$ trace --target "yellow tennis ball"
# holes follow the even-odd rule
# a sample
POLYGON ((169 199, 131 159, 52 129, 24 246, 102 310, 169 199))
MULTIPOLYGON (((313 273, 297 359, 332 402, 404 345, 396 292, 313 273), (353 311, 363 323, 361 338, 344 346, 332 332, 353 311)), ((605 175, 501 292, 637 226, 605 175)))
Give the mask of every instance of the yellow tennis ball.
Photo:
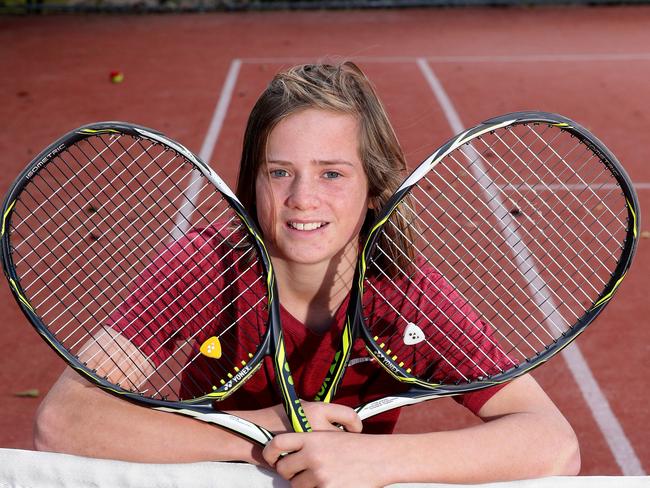
POLYGON ((124 73, 120 71, 112 71, 110 74, 110 81, 113 83, 122 83, 124 80, 124 73))

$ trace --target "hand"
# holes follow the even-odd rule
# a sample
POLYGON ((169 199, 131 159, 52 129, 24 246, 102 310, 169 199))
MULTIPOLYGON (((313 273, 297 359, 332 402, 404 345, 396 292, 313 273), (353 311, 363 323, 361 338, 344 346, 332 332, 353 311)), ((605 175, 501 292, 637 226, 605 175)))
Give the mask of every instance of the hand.
MULTIPOLYGON (((363 463, 359 458, 367 446, 362 441, 370 436, 359 435, 363 427, 359 416, 352 408, 342 405, 319 402, 302 401, 302 405, 314 432, 299 434, 291 433, 279 434, 267 445, 263 452, 264 459, 284 478, 291 481, 292 487, 328 487, 362 486, 357 469, 351 469, 350 459, 356 459, 360 468, 363 463)), ((374 459, 364 467, 371 469, 376 466, 374 459)), ((365 486, 380 486, 373 484, 368 484, 365 486)), ((370 481, 370 477, 361 479, 370 481)))
POLYGON ((343 429, 348 432, 361 432, 363 427, 362 422, 357 413, 350 407, 333 403, 316 402, 312 402, 301 400, 302 406, 313 430, 314 431, 339 431, 343 429))
POLYGON ((291 433, 278 435, 266 446, 263 452, 264 459, 284 478, 290 481, 292 488, 307 488, 316 487, 323 488, 334 487, 339 488, 352 487, 359 488, 364 487, 373 488, 385 485, 382 475, 381 449, 374 441, 385 436, 374 436, 340 431, 336 431, 303 433, 291 433))
MULTIPOLYGON (((360 432, 362 428, 362 422, 354 409, 343 405, 301 400, 302 406, 313 430, 318 431, 340 431, 341 427, 350 432, 360 432)), ((276 434, 293 432, 291 425, 282 405, 278 404, 274 406, 255 410, 229 410, 228 412, 262 426, 276 434)))

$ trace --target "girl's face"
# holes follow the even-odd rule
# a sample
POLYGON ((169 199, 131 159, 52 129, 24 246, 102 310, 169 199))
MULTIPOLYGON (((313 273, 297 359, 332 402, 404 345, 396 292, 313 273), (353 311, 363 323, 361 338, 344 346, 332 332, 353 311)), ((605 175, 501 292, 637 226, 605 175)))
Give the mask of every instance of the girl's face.
POLYGON ((350 115, 315 109, 304 109, 281 120, 270 134, 267 146, 267 164, 261 166, 256 178, 257 216, 271 255, 286 262, 305 264, 327 264, 335 257, 356 256, 358 248, 358 236, 369 207, 368 182, 359 154, 359 129, 357 119, 350 115))

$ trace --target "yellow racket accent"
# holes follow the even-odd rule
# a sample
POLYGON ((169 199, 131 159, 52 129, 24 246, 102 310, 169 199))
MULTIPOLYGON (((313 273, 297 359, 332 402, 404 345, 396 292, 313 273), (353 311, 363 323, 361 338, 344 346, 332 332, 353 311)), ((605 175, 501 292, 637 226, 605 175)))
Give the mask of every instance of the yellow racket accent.
POLYGON ((1 234, 4 235, 5 234, 6 224, 6 220, 8 215, 11 211, 16 203, 15 199, 8 207, 3 216, 2 227, 2 229, 1 234))
POLYGON ((638 224, 637 215, 632 204, 629 200, 626 200, 629 210, 632 215, 633 219, 633 234, 634 238, 637 238, 637 228, 638 224))
POLYGON ((212 336, 205 341, 200 347, 200 352, 205 356, 210 358, 217 359, 221 358, 222 354, 222 349, 221 344, 218 338, 214 336, 212 336))
POLYGON ((608 293, 595 303, 592 309, 594 309, 600 306, 604 303, 611 299, 617 289, 625 277, 626 273, 625 273, 618 279, 614 285, 609 293, 608 293))
POLYGON ((35 313, 34 309, 33 308, 27 299, 20 291, 17 285, 14 280, 10 278, 9 281, 16 294, 19 298, 20 302, 25 306, 32 312, 35 313))
POLYGON ((79 133, 84 134, 89 134, 93 135, 98 134, 103 134, 108 133, 119 134, 121 133, 117 130, 108 128, 104 129, 97 129, 85 128, 81 130, 80 129, 79 133))

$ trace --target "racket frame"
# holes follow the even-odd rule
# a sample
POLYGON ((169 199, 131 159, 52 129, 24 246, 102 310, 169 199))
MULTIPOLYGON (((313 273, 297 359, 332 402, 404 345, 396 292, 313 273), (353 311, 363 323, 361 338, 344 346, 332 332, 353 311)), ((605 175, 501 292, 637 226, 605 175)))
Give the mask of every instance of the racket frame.
POLYGON ((601 312, 614 295, 630 267, 638 242, 640 219, 640 206, 630 178, 618 160, 605 145, 585 128, 564 116, 546 112, 525 111, 511 113, 489 119, 449 140, 422 162, 405 180, 378 214, 371 228, 358 260, 339 350, 335 356, 316 399, 327 402, 332 401, 341 382, 347 366, 355 338, 361 338, 369 352, 386 371, 399 382, 410 385, 410 389, 406 392, 366 403, 356 409, 362 420, 392 409, 421 402, 439 397, 457 395, 490 387, 510 381, 538 367, 574 341, 601 312), (362 302, 366 270, 381 229, 413 186, 448 155, 458 148, 482 135, 498 129, 524 123, 538 123, 556 126, 576 137, 598 156, 615 178, 626 200, 628 219, 627 234, 620 258, 615 269, 598 297, 573 326, 566 331, 551 345, 534 357, 488 379, 458 384, 441 384, 423 381, 408 372, 377 343, 363 323, 362 302))
POLYGON ((295 432, 306 432, 312 430, 294 388, 289 365, 287 361, 280 321, 278 294, 272 263, 258 228, 233 192, 213 169, 181 144, 168 138, 159 132, 139 125, 116 121, 108 121, 84 125, 65 134, 38 154, 16 179, 8 191, 2 206, 2 225, 0 233, 0 250, 4 272, 13 295, 21 310, 37 332, 62 359, 78 373, 92 383, 107 392, 134 403, 158 410, 181 414, 214 424, 245 437, 263 446, 274 436, 270 431, 239 417, 222 412, 213 407, 213 402, 225 399, 261 368, 265 356, 272 356, 277 381, 286 413, 295 432), (95 373, 62 345, 35 311, 22 287, 13 262, 9 229, 14 208, 22 192, 34 177, 65 149, 89 137, 114 134, 123 134, 139 139, 148 139, 175 151, 212 183, 246 226, 260 257, 265 274, 269 314, 266 334, 256 352, 244 366, 226 382, 214 391, 196 398, 178 401, 159 400, 121 388, 95 373))

